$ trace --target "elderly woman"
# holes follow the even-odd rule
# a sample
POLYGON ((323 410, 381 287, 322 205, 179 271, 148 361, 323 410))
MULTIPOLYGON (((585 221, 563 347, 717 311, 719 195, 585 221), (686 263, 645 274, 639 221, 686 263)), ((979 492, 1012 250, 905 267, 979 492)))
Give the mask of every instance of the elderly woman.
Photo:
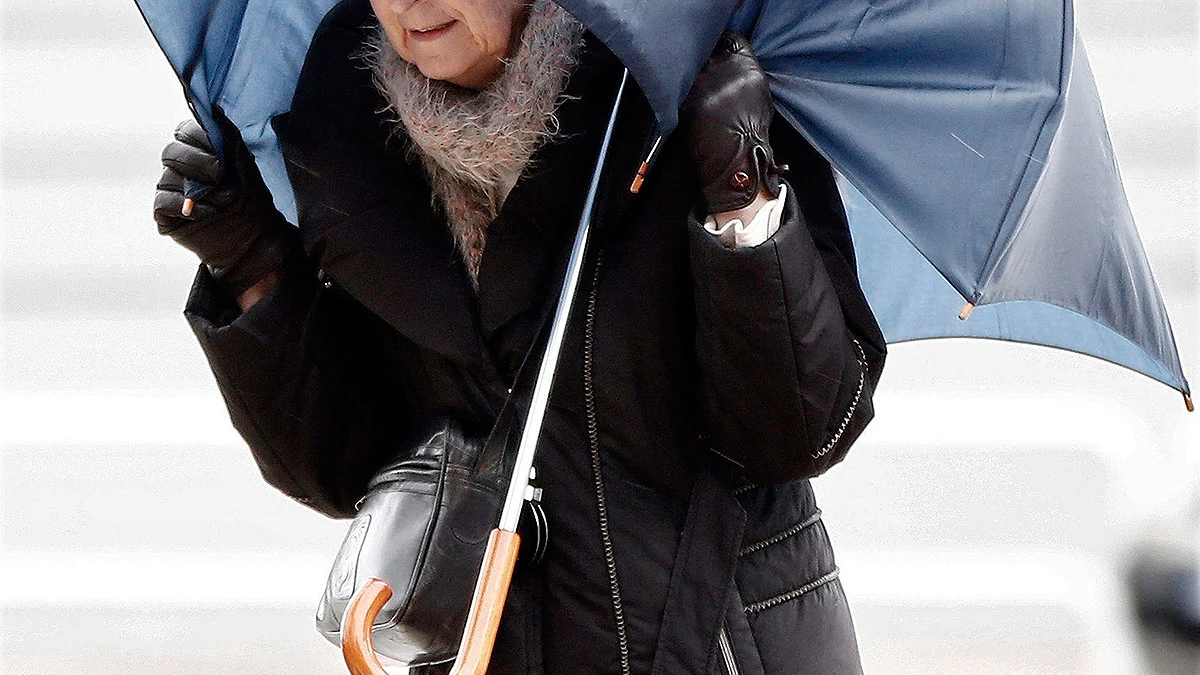
MULTIPOLYGON (((651 108, 636 92, 622 104, 599 200, 596 234, 535 463, 552 532, 543 559, 517 566, 489 673, 638 673, 856 673, 861 671, 850 614, 808 479, 838 462, 871 417, 871 395, 882 368, 885 345, 856 281, 853 249, 830 168, 787 124, 774 124, 765 78, 743 40, 726 35, 688 97, 681 130, 663 141, 639 192, 629 187, 655 139, 651 108)), ((274 119, 298 202, 298 229, 277 213, 244 145, 230 141, 222 167, 200 128, 185 122, 167 149, 154 211, 160 229, 203 260, 185 309, 232 414, 269 484, 326 515, 350 517, 371 476, 423 420, 446 415, 485 435, 552 305, 622 68, 614 55, 550 0, 348 0, 331 12, 315 36, 289 113, 274 119), (184 177, 213 185, 204 197, 184 208, 184 177)))

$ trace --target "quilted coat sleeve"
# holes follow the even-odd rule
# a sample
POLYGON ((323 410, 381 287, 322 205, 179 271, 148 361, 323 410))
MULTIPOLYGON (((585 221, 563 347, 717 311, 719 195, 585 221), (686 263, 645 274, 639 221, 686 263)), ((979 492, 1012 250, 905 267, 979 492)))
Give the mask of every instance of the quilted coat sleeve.
POLYGON ((386 324, 351 301, 338 287, 326 288, 314 274, 293 264, 270 293, 243 314, 201 265, 184 312, 204 351, 235 426, 249 446, 265 480, 280 491, 330 517, 352 517, 357 497, 365 492, 371 468, 380 466, 401 418, 402 403, 396 400, 398 387, 386 381, 386 324))
POLYGON ((854 257, 846 220, 829 165, 795 133, 774 127, 772 142, 792 169, 781 226, 771 238, 757 246, 730 250, 706 231, 698 218, 693 218, 689 233, 698 325, 696 343, 702 378, 701 397, 712 449, 743 467, 747 479, 757 483, 783 482, 819 475, 841 459, 873 416, 872 396, 884 362, 886 345, 857 281, 854 257))

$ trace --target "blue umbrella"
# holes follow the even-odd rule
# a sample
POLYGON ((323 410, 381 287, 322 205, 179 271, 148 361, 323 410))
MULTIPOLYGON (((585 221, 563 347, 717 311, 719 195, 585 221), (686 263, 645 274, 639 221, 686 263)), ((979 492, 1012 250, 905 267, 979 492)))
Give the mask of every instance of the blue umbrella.
MULTIPOLYGON (((821 0, 555 0, 578 18, 621 59, 652 105, 662 134, 674 129, 679 106, 723 29, 746 33, 769 76, 778 111, 826 157, 840 174, 863 286, 889 343, 936 337, 983 337, 1046 345, 1092 355, 1140 372, 1182 391, 1191 409, 1189 391, 1162 299, 1152 275, 1125 196, 1084 47, 1075 30, 1071 0, 883 0, 868 2, 821 0)), ((295 223, 294 199, 269 119, 288 109, 312 34, 335 0, 136 0, 180 79, 198 120, 214 135, 213 106, 220 107, 240 130, 282 212, 295 223)))

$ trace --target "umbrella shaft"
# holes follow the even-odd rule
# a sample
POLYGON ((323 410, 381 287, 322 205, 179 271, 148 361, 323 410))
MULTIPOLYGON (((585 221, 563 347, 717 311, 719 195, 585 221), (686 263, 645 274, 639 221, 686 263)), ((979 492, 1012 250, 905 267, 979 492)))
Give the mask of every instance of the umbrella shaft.
POLYGON ((518 448, 516 463, 499 522, 499 529, 516 532, 539 438, 574 298, 579 284, 602 172, 612 139, 618 113, 630 72, 624 70, 599 153, 568 264, 546 347, 518 448))

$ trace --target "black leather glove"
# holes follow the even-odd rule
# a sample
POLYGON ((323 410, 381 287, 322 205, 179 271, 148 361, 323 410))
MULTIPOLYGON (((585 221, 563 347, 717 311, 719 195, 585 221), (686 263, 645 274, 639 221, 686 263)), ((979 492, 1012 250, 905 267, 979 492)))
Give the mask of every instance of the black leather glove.
POLYGON ((768 133, 773 114, 773 104, 765 74, 745 38, 736 32, 726 32, 720 38, 714 52, 698 76, 681 110, 681 127, 686 135, 697 167, 709 214, 741 209, 751 204, 762 189, 774 198, 780 194, 779 168, 775 166, 768 133))
POLYGON ((289 247, 298 246, 298 233, 275 208, 270 194, 236 128, 226 120, 219 119, 226 142, 226 166, 222 166, 207 135, 198 123, 190 119, 181 123, 174 132, 174 140, 165 147, 162 154, 163 171, 154 200, 154 218, 160 232, 194 253, 208 266, 213 275, 235 299, 280 266, 289 247), (184 215, 184 178, 213 186, 210 190, 194 202, 188 215, 184 215))

